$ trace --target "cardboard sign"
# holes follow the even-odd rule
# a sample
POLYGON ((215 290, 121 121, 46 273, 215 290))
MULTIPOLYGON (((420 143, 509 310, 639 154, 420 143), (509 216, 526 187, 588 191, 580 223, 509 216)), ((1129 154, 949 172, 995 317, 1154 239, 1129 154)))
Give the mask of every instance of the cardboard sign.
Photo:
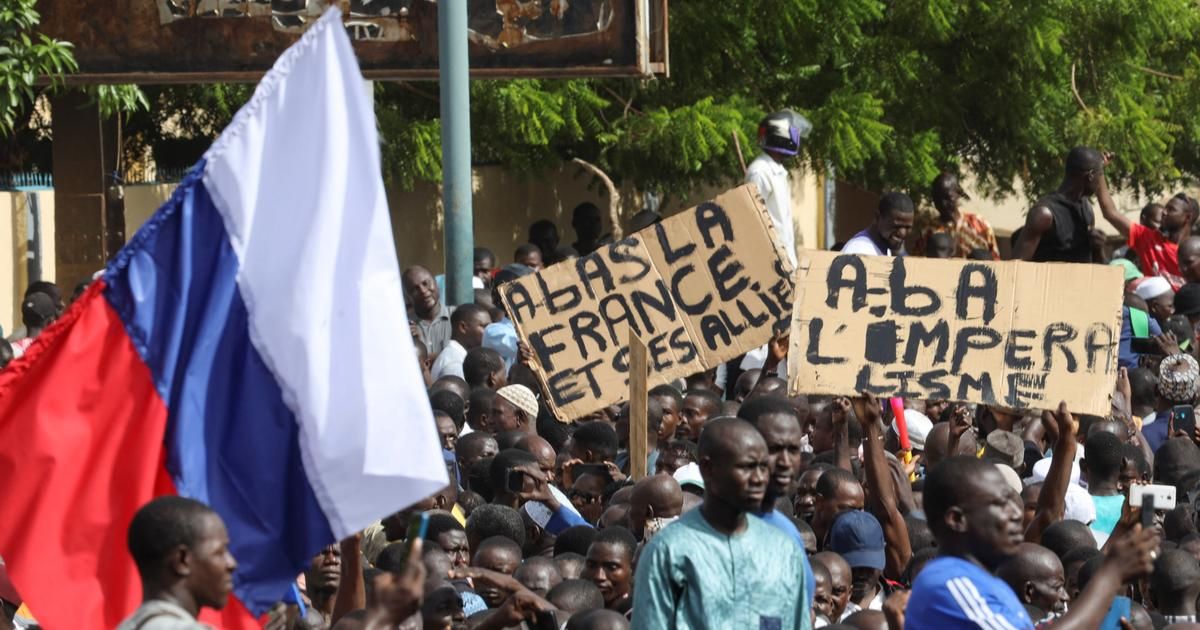
POLYGON ((627 396, 629 364, 628 336, 632 330, 648 348, 649 388, 708 369, 767 342, 775 331, 785 331, 792 300, 791 268, 755 188, 744 185, 582 258, 566 261, 504 286, 500 293, 521 339, 531 348, 551 406, 560 419, 568 422, 620 401, 627 396))
POLYGON ((1101 265, 971 261, 841 255, 835 252, 802 251, 799 258, 789 355, 790 389, 794 392, 847 395, 870 392, 878 396, 960 401, 1014 408, 1050 409, 1065 400, 1073 413, 1108 414, 1116 375, 1121 322, 1122 274, 1117 268, 1101 265))

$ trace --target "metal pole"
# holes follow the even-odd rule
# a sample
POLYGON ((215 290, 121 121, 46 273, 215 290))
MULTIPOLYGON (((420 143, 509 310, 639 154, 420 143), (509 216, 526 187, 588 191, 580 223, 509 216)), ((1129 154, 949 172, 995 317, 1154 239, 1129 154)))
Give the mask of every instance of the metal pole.
POLYGON ((473 302, 473 230, 469 82, 467 0, 442 0, 437 3, 438 17, 440 96, 443 169, 443 203, 446 281, 446 299, 449 304, 455 305, 473 302))
POLYGON ((825 228, 825 249, 831 249, 835 243, 835 226, 837 209, 836 206, 836 168, 829 164, 826 171, 824 185, 824 206, 825 220, 824 224, 825 228))

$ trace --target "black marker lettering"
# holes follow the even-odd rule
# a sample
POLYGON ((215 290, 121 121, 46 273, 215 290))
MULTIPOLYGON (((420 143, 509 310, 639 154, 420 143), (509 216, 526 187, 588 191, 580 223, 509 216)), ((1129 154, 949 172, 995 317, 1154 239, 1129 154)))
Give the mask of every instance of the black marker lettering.
POLYGON ((955 341, 955 348, 951 368, 952 373, 957 374, 961 372, 962 363, 969 349, 987 350, 998 346, 1002 340, 1001 334, 993 330, 981 327, 964 327, 958 331, 955 341))
POLYGON ((842 364, 847 362, 847 358, 843 357, 823 356, 820 353, 820 345, 821 335, 824 323, 822 318, 813 318, 809 323, 809 341, 806 356, 809 363, 813 365, 842 364))
POLYGON ((947 376, 947 371, 943 369, 937 369, 926 372, 918 376, 918 381, 921 387, 927 390, 926 398, 930 400, 945 400, 950 398, 952 389, 940 380, 947 376))
POLYGON ((899 327, 896 321, 892 320, 873 322, 867 326, 865 338, 865 349, 864 358, 870 362, 885 365, 895 363, 897 355, 897 346, 899 342, 899 327))
POLYGON ((555 314, 576 308, 581 303, 581 295, 577 286, 573 285, 568 285, 557 290, 551 290, 542 274, 540 273, 533 276, 538 284, 541 290, 551 314, 555 314), (559 303, 560 298, 566 297, 565 302, 559 303))
POLYGON ((667 288, 660 278, 654 282, 654 287, 659 292, 657 297, 639 290, 632 291, 631 297, 635 308, 639 315, 647 335, 653 335, 657 331, 653 319, 647 311, 647 305, 657 312, 667 321, 674 321, 676 317, 676 310, 667 288))
POLYGON ((575 341, 581 358, 585 360, 589 357, 588 345, 584 340, 590 338, 596 345, 598 354, 606 351, 608 345, 604 337, 598 330, 601 322, 597 315, 588 311, 582 311, 570 316, 569 325, 572 337, 575 341))
POLYGON ((978 379, 969 374, 964 374, 960 375, 960 383, 956 398, 958 400, 969 400, 969 390, 974 389, 980 391, 981 397, 986 404, 991 405, 997 405, 997 403, 990 373, 982 373, 978 379))
POLYGON ((599 311, 607 326, 610 338, 614 346, 622 346, 626 344, 626 339, 618 335, 616 329, 618 324, 624 322, 640 337, 643 333, 631 311, 624 295, 619 293, 614 293, 603 298, 599 303, 599 311), (621 309, 614 315, 610 307, 615 304, 621 309))
POLYGON ((668 235, 662 223, 656 223, 655 229, 659 244, 663 252, 666 263, 671 264, 685 257, 691 255, 695 250, 697 246, 693 243, 689 243, 677 249, 673 248, 669 241, 668 235))
POLYGON ((614 263, 623 263, 627 262, 635 264, 639 269, 634 273, 621 276, 619 282, 623 284, 637 282, 646 276, 652 268, 650 262, 641 256, 637 250, 637 246, 640 242, 637 237, 629 237, 611 245, 609 252, 610 257, 614 263))
POLYGON ((872 382, 873 370, 871 364, 864 364, 860 369, 857 375, 856 380, 855 391, 869 393, 881 397, 885 396, 890 397, 896 388, 887 384, 876 384, 872 382))
POLYGON ((941 307, 941 299, 933 289, 918 285, 910 287, 906 283, 906 266, 904 257, 899 257, 894 259, 891 272, 889 276, 889 285, 891 296, 891 309, 898 315, 921 317, 936 313, 941 307), (927 303, 923 305, 910 306, 909 301, 914 294, 927 303))
POLYGON ((969 318, 969 303, 972 298, 982 300, 983 311, 982 315, 984 324, 989 324, 995 318, 998 287, 998 283, 994 270, 986 265, 975 263, 967 263, 961 270, 956 294, 956 317, 964 320, 969 318), (978 283, 974 282, 978 276, 978 283))
POLYGON ((597 253, 576 259, 576 271, 586 291, 590 298, 596 299, 597 295, 592 286, 593 280, 599 280, 603 287, 601 294, 612 293, 615 288, 610 270, 606 260, 597 253))
POLYGON ((703 298, 696 302, 690 303, 684 300, 680 288, 683 278, 695 271, 695 266, 691 264, 687 264, 677 269, 672 276, 672 282, 671 293, 675 301, 685 313, 695 316, 704 314, 707 310, 712 300, 711 294, 704 294, 703 298))
POLYGON ((670 345, 672 349, 682 354, 676 358, 680 365, 686 365, 696 358, 696 349, 688 337, 686 329, 678 328, 670 334, 670 345))
POLYGON ((718 347, 718 336, 720 339, 720 343, 726 346, 730 345, 732 341, 729 330, 721 317, 713 314, 706 314, 701 319, 700 324, 700 328, 705 344, 711 352, 718 347))
POLYGON ((550 334, 563 329, 563 324, 554 324, 542 330, 533 333, 529 335, 529 340, 531 348, 537 356, 539 364, 547 373, 552 373, 556 371, 552 360, 554 355, 565 350, 567 346, 563 343, 551 344, 547 343, 546 338, 550 334))
POLYGON ((524 284, 519 282, 511 282, 502 287, 506 294, 510 317, 517 323, 523 323, 536 317, 537 311, 535 303, 524 284), (522 310, 528 310, 527 315, 523 314, 522 310))
POLYGON ((664 334, 653 337, 647 346, 650 362, 654 370, 661 371, 669 368, 675 363, 670 358, 669 349, 667 343, 667 336, 664 332, 664 334))
POLYGON ((909 365, 915 365, 920 348, 934 345, 934 355, 933 364, 943 364, 949 344, 949 327, 945 320, 939 319, 932 329, 927 329, 925 323, 921 321, 913 322, 910 329, 908 341, 903 358, 903 362, 909 365))
POLYGON ((567 370, 554 374, 547 379, 547 384, 556 405, 561 407, 584 397, 585 393, 579 386, 580 384, 573 370, 567 370))
POLYGON ((749 283, 745 276, 738 277, 739 272, 745 267, 735 259, 731 261, 722 268, 721 264, 734 255, 727 245, 722 245, 708 258, 708 266, 718 293, 719 300, 727 302, 733 299, 746 289, 749 283))
POLYGON ((722 240, 728 243, 735 241, 731 223, 725 210, 720 206, 712 202, 705 202, 698 206, 696 212, 697 226, 703 237, 707 248, 711 249, 715 247, 715 242, 712 236, 712 228, 720 228, 722 240))
POLYGON ((1052 370, 1053 351, 1055 347, 1059 348, 1066 360, 1066 368, 1068 372, 1073 373, 1077 370, 1077 360, 1067 344, 1077 338, 1077 332, 1072 326, 1064 322, 1056 322, 1047 326, 1043 339, 1044 363, 1043 370, 1048 371, 1052 370))
POLYGON ((1113 330, 1105 323, 1095 323, 1090 326, 1086 338, 1085 349, 1087 356, 1087 368, 1089 372, 1095 372, 1098 354, 1104 353, 1101 366, 1105 374, 1110 373, 1115 365, 1114 356, 1119 340, 1114 338, 1113 330))
POLYGON ((826 304, 829 308, 838 309, 839 295, 842 289, 850 288, 852 292, 852 311, 857 312, 866 306, 866 298, 867 292, 865 267, 859 257, 854 255, 840 255, 834 259, 828 271, 826 280, 828 291, 826 304), (844 277, 847 268, 853 270, 854 274, 853 278, 844 277))
POLYGON ((1019 353, 1032 353, 1033 345, 1019 343, 1023 339, 1036 339, 1036 331, 1025 329, 1013 329, 1009 333, 1005 349, 1005 363, 1010 369, 1025 370, 1033 369, 1033 360, 1031 356, 1018 356, 1019 353))

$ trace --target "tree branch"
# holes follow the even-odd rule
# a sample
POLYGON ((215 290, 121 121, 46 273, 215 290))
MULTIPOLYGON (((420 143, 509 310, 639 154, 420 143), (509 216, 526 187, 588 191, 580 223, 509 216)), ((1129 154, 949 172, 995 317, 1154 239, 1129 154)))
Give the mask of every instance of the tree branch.
POLYGON ((610 201, 609 206, 609 214, 614 240, 620 240, 623 233, 620 221, 621 209, 621 201, 619 192, 610 177, 596 165, 576 157, 571 161, 600 179, 608 192, 610 201))
POLYGON ((1131 62, 1125 62, 1131 67, 1142 72, 1159 77, 1174 80, 1185 80, 1185 76, 1172 74, 1156 70, 1135 64, 1131 62))
POLYGON ((1090 114, 1091 111, 1083 100, 1077 88, 1076 77, 1076 64, 1072 62, 1071 69, 1071 87, 1073 95, 1078 103, 1085 112, 1090 114))

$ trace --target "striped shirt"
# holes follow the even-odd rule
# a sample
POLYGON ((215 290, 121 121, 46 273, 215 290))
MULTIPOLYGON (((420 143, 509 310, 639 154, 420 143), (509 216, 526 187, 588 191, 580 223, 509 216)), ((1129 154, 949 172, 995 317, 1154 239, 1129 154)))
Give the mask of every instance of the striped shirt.
POLYGON ((942 630, 972 629, 991 630, 1031 630, 1034 625, 1017 596, 1006 583, 990 574, 978 565, 956 557, 942 556, 930 561, 917 577, 905 614, 905 630, 937 629, 942 630))

